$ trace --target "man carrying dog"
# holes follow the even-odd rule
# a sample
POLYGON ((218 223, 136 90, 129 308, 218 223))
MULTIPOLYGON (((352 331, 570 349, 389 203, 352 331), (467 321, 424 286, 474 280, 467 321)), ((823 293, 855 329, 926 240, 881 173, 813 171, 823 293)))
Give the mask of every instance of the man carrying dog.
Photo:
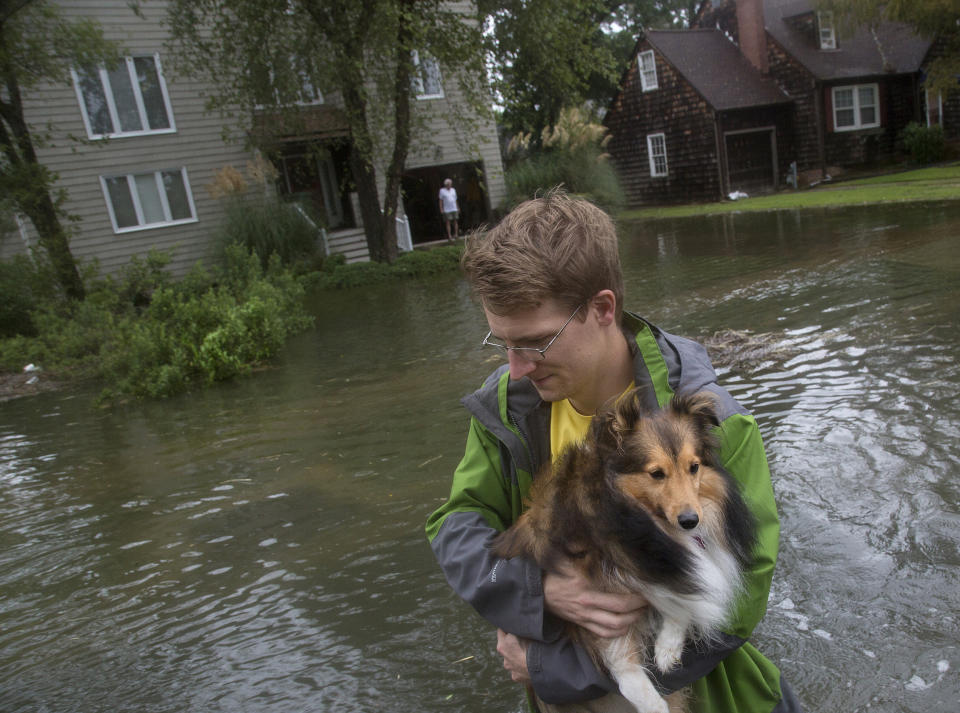
POLYGON ((604 212, 587 201, 554 193, 520 205, 489 233, 469 237, 461 264, 484 311, 490 330, 482 343, 505 354, 508 363, 489 376, 481 389, 462 400, 471 415, 465 455, 455 471, 450 497, 427 521, 427 535, 450 586, 498 630, 497 650, 514 680, 527 683, 532 705, 543 711, 634 713, 613 682, 565 632, 562 620, 573 622, 607 638, 623 635, 647 605, 641 596, 597 592, 567 564, 545 573, 524 558, 505 560, 492 557, 488 543, 518 518, 533 478, 570 442, 584 437, 596 409, 634 385, 641 387, 651 409, 667 403, 674 393, 711 392, 716 398, 722 424, 720 457, 725 467, 738 482, 758 524, 758 541, 732 624, 716 641, 686 647, 679 667, 657 679, 665 693, 692 685, 692 710, 720 713, 787 713, 801 708, 777 668, 746 641, 764 614, 778 546, 779 525, 766 458, 756 421, 718 384, 705 349, 691 341, 668 334, 641 317, 623 311, 624 291, 615 226, 604 212))

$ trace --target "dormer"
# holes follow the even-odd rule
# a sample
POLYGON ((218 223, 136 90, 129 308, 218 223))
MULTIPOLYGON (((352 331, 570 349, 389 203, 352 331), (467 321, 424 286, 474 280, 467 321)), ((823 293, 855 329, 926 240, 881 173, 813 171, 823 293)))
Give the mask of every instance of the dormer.
POLYGON ((819 48, 822 50, 833 50, 837 49, 837 42, 833 14, 831 11, 822 11, 816 13, 817 26, 819 42, 819 48))
POLYGON ((832 51, 838 48, 836 28, 833 12, 829 11, 817 11, 809 10, 792 16, 784 17, 784 23, 802 36, 811 48, 824 51, 832 51))

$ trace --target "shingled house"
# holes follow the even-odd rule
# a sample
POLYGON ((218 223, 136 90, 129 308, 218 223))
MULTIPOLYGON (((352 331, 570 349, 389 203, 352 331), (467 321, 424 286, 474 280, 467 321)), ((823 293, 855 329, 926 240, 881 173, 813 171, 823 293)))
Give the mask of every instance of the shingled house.
POLYGON ((704 0, 690 31, 646 31, 637 44, 635 55, 605 121, 612 135, 610 150, 631 203, 647 203, 714 200, 735 191, 758 193, 785 185, 793 164, 800 176, 821 176, 833 167, 861 165, 893 156, 899 133, 909 121, 941 122, 944 113, 940 99, 931 98, 929 112, 922 87, 922 67, 932 44, 902 25, 886 23, 872 32, 864 30, 847 37, 839 34, 829 13, 816 13, 814 0, 704 0))

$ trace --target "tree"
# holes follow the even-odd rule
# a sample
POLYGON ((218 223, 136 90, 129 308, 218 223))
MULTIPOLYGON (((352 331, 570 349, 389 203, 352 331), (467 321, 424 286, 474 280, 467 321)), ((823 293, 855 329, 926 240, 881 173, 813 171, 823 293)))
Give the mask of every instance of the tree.
POLYGON ((899 22, 910 26, 921 36, 937 42, 933 57, 927 68, 926 85, 928 89, 946 94, 959 88, 957 78, 960 74, 960 4, 955 0, 820 0, 818 6, 821 11, 831 11, 839 22, 841 31, 850 31, 861 26, 871 30, 884 21, 899 22))
POLYGON ((0 0, 0 169, 0 193, 5 196, 9 208, 26 216, 36 229, 39 244, 47 256, 59 286, 68 298, 83 299, 84 286, 69 246, 69 230, 63 225, 67 216, 63 209, 65 194, 55 189, 56 174, 40 163, 36 150, 50 140, 51 127, 39 130, 29 125, 24 114, 24 96, 43 83, 70 83, 70 66, 86 67, 114 61, 120 54, 119 46, 104 39, 100 27, 92 20, 66 21, 55 7, 41 0, 0 0))
POLYGON ((629 2, 610 0, 479 0, 478 7, 488 29, 487 44, 495 89, 503 106, 502 124, 509 134, 529 133, 537 138, 546 127, 555 125, 563 108, 587 104, 602 114, 617 91, 619 81, 628 63, 639 32, 645 27, 669 27, 687 24, 697 3, 692 0, 636 0, 629 2))
MULTIPOLYGON (((396 217, 401 177, 416 127, 425 119, 410 102, 417 67, 414 56, 434 59, 443 69, 445 80, 454 80, 474 115, 489 110, 489 97, 484 81, 480 25, 443 0, 176 0, 170 0, 169 19, 178 69, 210 80, 217 89, 207 105, 228 113, 239 106, 241 114, 232 118, 248 125, 259 111, 290 110, 305 79, 325 93, 338 95, 350 130, 350 160, 371 259, 389 262, 396 258, 396 217), (374 168, 386 163, 384 196, 381 204, 374 168)), ((469 133, 471 119, 466 111, 456 114, 466 137, 469 133)), ((303 117, 299 112, 285 112, 287 118, 303 117)))

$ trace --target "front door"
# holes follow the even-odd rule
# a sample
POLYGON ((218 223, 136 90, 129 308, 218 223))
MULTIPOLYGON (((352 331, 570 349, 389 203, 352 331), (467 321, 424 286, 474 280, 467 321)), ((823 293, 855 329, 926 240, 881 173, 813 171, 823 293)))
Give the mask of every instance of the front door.
POLYGON ((341 185, 341 174, 343 166, 338 167, 337 157, 331 151, 315 145, 301 145, 287 150, 278 159, 282 193, 306 205, 321 221, 322 225, 331 230, 342 228, 351 227, 353 222, 349 210, 345 208, 345 197, 341 185))

